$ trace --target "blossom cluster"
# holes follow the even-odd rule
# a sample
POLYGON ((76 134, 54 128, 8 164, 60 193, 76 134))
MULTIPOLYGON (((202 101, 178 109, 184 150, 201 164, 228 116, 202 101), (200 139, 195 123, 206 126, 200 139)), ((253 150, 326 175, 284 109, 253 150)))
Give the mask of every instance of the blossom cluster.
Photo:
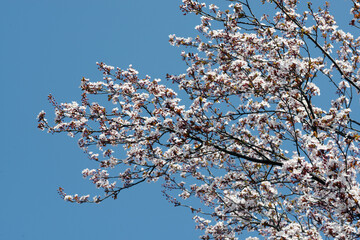
MULTIPOLYGON (((246 238, 254 240, 261 236, 268 239, 360 239, 360 118, 358 113, 360 85, 360 37, 340 29, 328 3, 320 1, 306 4, 293 0, 232 1, 230 5, 217 6, 193 0, 183 0, 180 9, 186 14, 200 15, 200 23, 196 28, 200 36, 193 38, 179 37, 173 34, 169 36, 169 44, 184 48, 181 54, 188 67, 185 73, 167 76, 181 91, 181 95, 158 79, 143 77, 130 65, 127 69, 116 68, 102 63, 96 63, 103 76, 102 80, 95 82, 85 78, 81 79, 82 101, 58 104, 50 94, 49 99, 55 109, 54 126, 49 123, 43 111, 38 115, 39 129, 54 133, 65 133, 78 138, 78 144, 91 159, 99 163, 98 169, 84 169, 82 175, 105 193, 91 200, 89 196, 68 195, 60 188, 59 193, 67 202, 100 202, 110 197, 115 199, 121 191, 141 183, 162 181, 166 198, 176 206, 183 206, 192 210, 197 228, 203 231, 202 239, 236 239, 246 232, 257 232, 256 236, 246 238), (263 9, 274 9, 265 14, 257 15, 252 9, 264 3, 263 9), (89 101, 95 95, 106 96, 103 103, 89 101)), ((360 0, 352 0, 350 28, 358 29, 360 0)))

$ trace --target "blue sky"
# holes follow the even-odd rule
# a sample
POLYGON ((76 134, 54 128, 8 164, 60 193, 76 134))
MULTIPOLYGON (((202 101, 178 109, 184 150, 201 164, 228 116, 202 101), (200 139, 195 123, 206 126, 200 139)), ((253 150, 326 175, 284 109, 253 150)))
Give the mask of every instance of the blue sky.
MULTIPOLYGON (((108 64, 124 68, 131 64, 143 75, 147 74, 155 78, 164 78, 167 73, 182 73, 186 68, 179 55, 180 49, 168 45, 168 35, 174 33, 180 36, 197 36, 194 27, 198 22, 197 16, 184 16, 179 10, 180 0, 159 0, 155 1, 141 0, 63 0, 59 1, 47 0, 4 0, 0 11, 0 76, 1 82, 0 93, 2 135, 0 147, 2 151, 0 174, 1 187, 0 208, 0 239, 29 239, 33 240, 52 239, 121 239, 128 240, 151 239, 197 239, 200 232, 195 230, 191 213, 181 208, 175 208, 162 197, 161 188, 158 184, 148 184, 131 189, 121 194, 117 201, 109 200, 101 204, 70 204, 61 200, 56 191, 60 185, 69 193, 96 193, 92 184, 81 178, 81 172, 84 168, 97 166, 90 162, 78 147, 75 140, 63 135, 54 136, 37 130, 36 116, 42 109, 52 114, 52 109, 47 100, 47 94, 52 93, 59 102, 80 100, 80 80, 83 76, 95 80, 102 79, 95 63, 103 61, 108 64)), ((349 1, 341 0, 336 3, 339 7, 343 1, 349 3, 349 1)))

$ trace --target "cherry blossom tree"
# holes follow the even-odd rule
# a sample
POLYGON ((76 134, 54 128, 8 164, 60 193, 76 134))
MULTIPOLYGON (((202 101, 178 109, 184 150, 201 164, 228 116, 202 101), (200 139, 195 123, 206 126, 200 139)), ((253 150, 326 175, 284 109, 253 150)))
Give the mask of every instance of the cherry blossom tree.
POLYGON ((43 110, 38 116, 39 128, 50 133, 65 133, 78 139, 78 144, 90 158, 99 163, 98 168, 82 170, 82 175, 104 191, 103 195, 92 197, 66 194, 61 187, 58 192, 66 201, 80 203, 93 202, 98 203, 110 198, 116 199, 121 191, 139 184, 158 181, 162 183, 164 196, 174 205, 191 209, 197 228, 203 230, 201 239, 241 239, 243 233, 254 235, 247 240, 262 238, 267 239, 360 239, 360 116, 357 112, 360 108, 360 0, 349 0, 350 5, 348 25, 342 26, 358 36, 340 29, 331 11, 331 5, 321 0, 304 3, 297 0, 245 0, 219 1, 218 6, 193 0, 183 0, 180 8, 184 15, 197 14, 202 22, 196 27, 200 36, 186 38, 169 35, 170 44, 183 48, 181 55, 187 66, 186 72, 179 75, 167 75, 167 82, 140 76, 131 65, 126 69, 115 68, 104 63, 97 64, 103 76, 101 81, 81 80, 82 101, 58 104, 50 94, 49 99, 55 110, 54 124, 48 123, 43 110), (95 95, 101 95, 103 103, 90 101, 95 95))

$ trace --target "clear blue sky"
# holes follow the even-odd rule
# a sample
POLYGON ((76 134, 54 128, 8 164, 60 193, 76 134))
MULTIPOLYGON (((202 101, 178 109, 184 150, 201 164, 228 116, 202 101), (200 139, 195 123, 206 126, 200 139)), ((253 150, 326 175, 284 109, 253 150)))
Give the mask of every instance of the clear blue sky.
MULTIPOLYGON (((168 35, 174 33, 180 36, 197 36, 194 27, 198 22, 196 16, 183 16, 179 9, 180 0, 139 0, 135 1, 127 0, 2 0, 0 12, 0 66, 1 92, 0 97, 2 137, 0 141, 1 157, 0 180, 1 184, 0 205, 0 239, 20 240, 109 239, 138 240, 142 239, 173 240, 196 239, 201 232, 195 230, 191 212, 181 208, 175 208, 162 197, 160 185, 148 184, 123 192, 116 201, 110 200, 98 205, 92 204, 79 205, 67 203, 60 199, 56 190, 60 185, 69 193, 96 193, 94 186, 87 180, 82 179, 81 174, 82 169, 97 166, 90 162, 78 147, 75 140, 63 135, 50 135, 36 129, 36 116, 40 110, 44 110, 52 114, 52 109, 47 100, 47 95, 51 92, 59 102, 80 100, 80 79, 84 76, 93 80, 102 79, 95 63, 103 61, 108 64, 124 68, 131 64, 142 74, 164 79, 165 73, 177 73, 184 72, 186 68, 179 55, 180 49, 168 45, 168 35)), ((333 1, 340 6, 343 1, 349 3, 349 0, 333 1)))

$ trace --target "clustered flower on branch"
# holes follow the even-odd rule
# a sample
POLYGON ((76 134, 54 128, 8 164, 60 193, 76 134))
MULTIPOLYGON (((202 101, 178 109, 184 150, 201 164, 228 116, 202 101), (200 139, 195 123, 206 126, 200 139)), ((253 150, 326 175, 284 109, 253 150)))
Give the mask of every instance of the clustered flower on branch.
POLYGON ((65 200, 72 202, 100 202, 110 197, 115 199, 121 191, 144 182, 163 181, 164 194, 171 203, 191 209, 198 229, 204 230, 202 239, 236 239, 244 232, 258 232, 248 240, 261 236, 268 239, 360 239, 360 188, 359 184, 360 158, 360 117, 359 112, 360 73, 359 0, 351 0, 349 27, 357 36, 339 29, 329 4, 322 1, 304 3, 294 0, 231 1, 230 6, 217 6, 192 0, 183 0, 180 8, 185 14, 194 13, 201 17, 201 23, 195 28, 201 33, 195 38, 184 38, 170 35, 170 44, 185 48, 181 55, 188 66, 185 74, 166 76, 179 89, 179 93, 161 83, 160 79, 142 78, 134 68, 122 69, 98 63, 104 79, 95 83, 84 77, 81 82, 82 98, 81 104, 75 102, 58 104, 50 94, 49 99, 55 109, 55 125, 48 124, 43 111, 38 115, 40 129, 53 133, 65 133, 79 138, 78 145, 100 166, 96 169, 84 169, 82 174, 105 192, 103 196, 96 196, 91 200, 90 196, 67 195, 61 187, 59 192, 65 200), (104 105, 89 100, 93 95, 104 95, 104 105), (262 11, 271 10, 261 15, 255 13, 254 8, 262 4, 262 11))

